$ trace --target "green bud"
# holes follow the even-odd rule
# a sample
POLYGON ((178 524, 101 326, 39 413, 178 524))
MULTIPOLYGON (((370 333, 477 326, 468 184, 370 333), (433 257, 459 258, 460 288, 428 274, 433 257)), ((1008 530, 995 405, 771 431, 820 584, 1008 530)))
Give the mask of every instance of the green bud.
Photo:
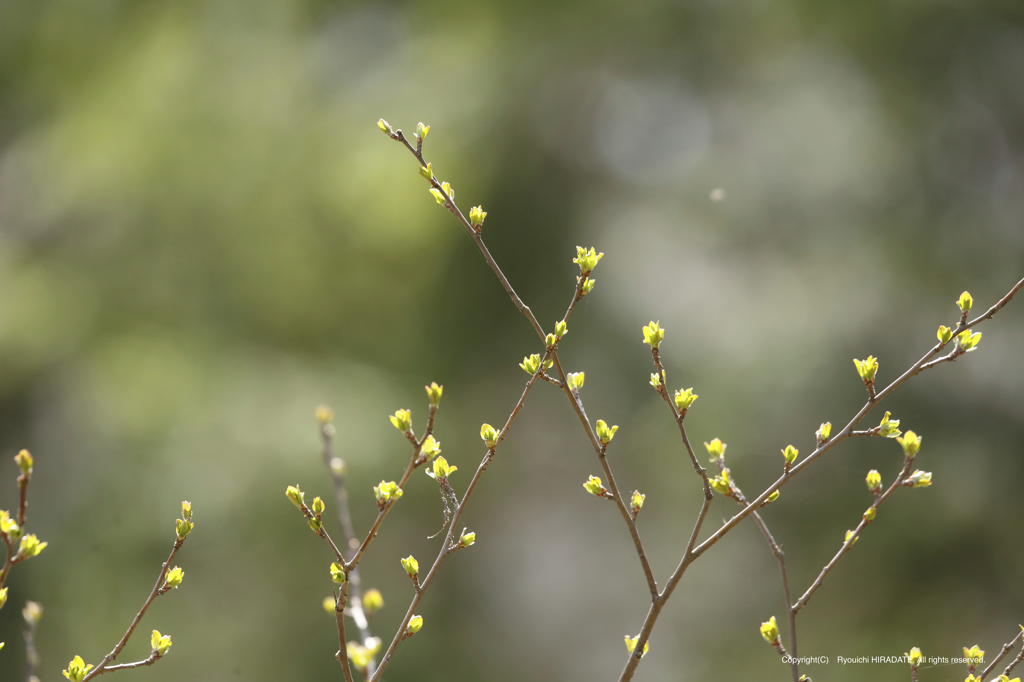
POLYGON ((717 492, 724 495, 730 495, 732 491, 729 473, 729 469, 727 468, 722 470, 721 474, 710 481, 711 487, 717 492))
POLYGON ((487 215, 487 212, 483 211, 482 206, 476 206, 471 208, 469 215, 471 224, 475 227, 480 228, 482 225, 487 215))
POLYGON ((286 495, 293 503, 297 507, 301 510, 304 505, 304 494, 297 485, 295 486, 288 486, 286 490, 286 495))
POLYGON ((658 322, 651 321, 648 325, 642 328, 644 342, 652 347, 652 349, 657 349, 664 336, 664 329, 660 327, 658 322))
POLYGON ((604 420, 598 420, 596 426, 597 426, 596 433, 601 443, 607 445, 614 436, 619 427, 617 425, 609 427, 604 420))
POLYGON ((584 488, 591 494, 600 497, 606 496, 607 491, 603 485, 601 479, 592 475, 591 475, 583 485, 584 488))
POLYGON ((911 430, 908 430, 903 437, 896 438, 896 440, 902 447, 906 456, 909 458, 913 458, 919 450, 922 441, 921 437, 911 430))
POLYGON ((932 481, 932 473, 919 470, 915 470, 908 478, 908 483, 913 487, 917 488, 930 486, 932 481))
POLYGON ((393 134, 390 125, 383 119, 379 119, 378 123, 378 127, 379 127, 381 131, 390 136, 393 134))
POLYGON ((880 473, 876 470, 870 470, 866 477, 866 484, 869 491, 873 493, 876 493, 881 490, 882 482, 880 473))
POLYGON ((176 522, 176 532, 179 539, 183 539, 189 535, 194 526, 194 525, 190 520, 182 519, 178 519, 176 522))
POLYGON ((938 340, 945 344, 949 342, 952 338, 952 330, 943 325, 938 328, 937 335, 938 340))
MULTIPOLYGON (((625 644, 629 654, 633 654, 636 648, 637 643, 639 639, 639 635, 631 638, 627 635, 625 637, 625 644)), ((641 656, 642 657, 649 651, 649 641, 645 642, 641 656)))
POLYGON ((393 415, 389 415, 389 419, 393 426, 400 431, 405 432, 411 430, 411 411, 407 409, 400 409, 393 415))
MULTIPOLYGON (((596 280, 589 277, 585 277, 580 288, 582 297, 588 294, 593 290, 596 280)), ((579 276, 577 280, 579 283, 579 276)))
POLYGON ((437 407, 441 399, 443 392, 443 386, 439 385, 435 382, 433 382, 428 386, 424 386, 427 393, 430 406, 437 407))
POLYGON ((775 617, 773 615, 768 621, 761 624, 760 629, 761 634, 766 641, 770 644, 775 645, 779 639, 779 633, 775 617))
MULTIPOLYGON (((384 607, 384 601, 381 593, 377 588, 372 588, 364 593, 362 601, 363 610, 368 614, 372 614, 384 607)), ((376 647, 368 647, 371 651, 371 657, 379 648, 379 642, 376 647)))
POLYGON ((414 615, 409 621, 406 630, 411 635, 416 633, 422 629, 423 623, 423 617, 418 615, 414 615))
POLYGON ((972 309, 973 303, 973 299, 969 292, 965 291, 960 295, 957 304, 961 312, 967 312, 972 309))
POLYGON ((965 330, 957 336, 957 345, 966 352, 971 352, 975 350, 982 336, 981 332, 972 333, 971 330, 965 330))
POLYGON ((451 474, 457 470, 457 466, 450 466, 444 457, 438 456, 433 463, 433 471, 427 470, 426 474, 432 478, 439 479, 447 479, 451 474))
POLYGON ((555 322, 554 335, 560 339, 567 333, 567 323, 563 320, 555 322))
POLYGON ((171 646, 171 636, 163 636, 158 630, 153 630, 151 637, 151 645, 152 649, 157 655, 159 657, 163 656, 171 646))
POLYGON ((873 521, 876 515, 877 510, 875 506, 871 506, 863 513, 862 518, 869 522, 873 521))
POLYGON ((783 455, 787 464, 792 464, 798 457, 799 453, 798 449, 791 445, 787 445, 787 446, 782 452, 783 455))
POLYGON ((727 444, 723 443, 718 437, 709 442, 704 443, 711 460, 712 461, 722 458, 727 447, 727 444))
POLYGON ((432 435, 428 435, 424 440, 421 447, 421 453, 428 461, 441 453, 440 442, 435 439, 432 435))
MULTIPOLYGON (((523 361, 519 366, 530 375, 536 374, 542 360, 540 354, 533 354, 528 357, 524 357, 523 361)), ((544 362, 544 368, 547 369, 553 365, 553 360, 548 360, 544 362)), ((548 336, 552 345, 555 340, 553 335, 549 334, 548 336)))
POLYGON ((659 390, 661 385, 660 375, 656 373, 651 373, 650 377, 650 384, 657 390, 659 390))
POLYGON ((72 682, 82 682, 87 674, 94 666, 90 664, 85 664, 83 660, 80 656, 76 655, 69 664, 68 668, 62 671, 65 677, 72 682))
POLYGON ((915 668, 919 666, 924 660, 922 652, 920 648, 915 647, 905 654, 911 666, 915 668))
POLYGON ((18 532, 18 525, 6 510, 0 510, 0 532, 6 535, 18 532))
POLYGON ((408 557, 400 560, 402 567, 410 577, 414 577, 418 575, 418 569, 419 565, 417 560, 411 555, 408 557))
POLYGON ((489 449, 493 449, 497 444, 497 440, 499 436, 499 431, 489 424, 486 423, 481 426, 480 433, 481 438, 489 449))
POLYGON ((830 437, 832 426, 830 422, 822 423, 815 435, 818 443, 824 443, 828 441, 830 437))
POLYGON ((554 347, 557 343, 558 339, 553 333, 548 333, 545 337, 545 341, 546 347, 550 348, 554 347))
POLYGON ((639 512, 643 505, 645 500, 645 495, 640 493, 638 491, 634 491, 631 498, 631 509, 633 514, 635 515, 639 512))
POLYGON ((470 546, 475 543, 476 536, 476 532, 464 533, 460 538, 460 547, 465 548, 470 546))
POLYGON ((865 360, 861 360, 853 359, 858 373, 864 382, 867 384, 873 383, 878 367, 878 362, 876 358, 872 356, 868 356, 865 360))
POLYGON ((576 392, 584 386, 585 372, 579 372, 577 373, 570 373, 566 375, 567 383, 570 389, 576 392))
POLYGON ((346 644, 346 652, 349 661, 357 671, 364 672, 366 671, 374 655, 365 647, 354 641, 351 641, 346 644))
POLYGON ((844 544, 849 543, 851 546, 856 543, 857 540, 859 540, 859 537, 855 536, 855 531, 849 530, 845 533, 844 544))
POLYGON ((165 587, 170 588, 176 588, 183 582, 183 570, 179 567, 176 566, 167 572, 165 579, 165 587))
POLYGON ((592 246, 589 250, 587 250, 577 245, 577 257, 572 261, 580 266, 581 276, 586 277, 595 267, 604 254, 603 253, 597 254, 592 246))
POLYGON ((31 476, 33 464, 33 458, 27 449, 22 449, 14 458, 14 460, 25 477, 31 476))
POLYGON ((320 534, 322 527, 322 520, 317 517, 313 517, 306 520, 309 526, 315 533, 320 534))
POLYGON ((182 518, 186 520, 191 520, 192 514, 192 504, 188 501, 183 501, 181 504, 182 514, 182 518))
POLYGON ((780 491, 776 490, 771 493, 761 506, 765 506, 777 500, 780 495, 780 491))
POLYGON ((447 202, 444 196, 438 189, 432 187, 428 190, 434 197, 436 201, 439 205, 443 205, 447 202))
POLYGON ((693 387, 683 390, 683 389, 675 391, 674 400, 676 407, 681 413, 687 410, 699 396, 693 393, 693 387))
POLYGON ((424 178, 428 180, 432 180, 433 178, 432 164, 428 162, 426 166, 421 166, 419 170, 420 175, 424 178))
POLYGON ((403 492, 394 481, 386 481, 382 480, 379 485, 374 487, 373 490, 379 507, 383 508, 388 503, 401 497, 403 492))
POLYGON ((441 188, 444 193, 450 200, 454 201, 454 190, 448 182, 441 182, 441 188))
POLYGON ((984 662, 984 658, 985 652, 975 645, 969 649, 965 647, 963 648, 964 654, 964 658, 967 659, 968 663, 974 665, 978 665, 984 662))
POLYGON ((312 506, 312 510, 315 515, 320 516, 325 509, 325 505, 322 499, 318 495, 314 500, 312 506))
POLYGON ((344 567, 341 563, 335 562, 330 565, 329 570, 333 583, 343 584, 346 580, 346 576, 344 567))
POLYGON ((894 420, 890 419, 891 413, 886 411, 878 427, 878 435, 889 438, 897 438, 901 433, 898 428, 900 424, 900 420, 894 420))
POLYGON ((9 588, 5 587, 0 589, 0 610, 5 605, 8 597, 8 592, 9 588))
POLYGON ((429 132, 431 126, 424 125, 421 121, 417 126, 416 133, 417 137, 421 139, 425 138, 429 132))

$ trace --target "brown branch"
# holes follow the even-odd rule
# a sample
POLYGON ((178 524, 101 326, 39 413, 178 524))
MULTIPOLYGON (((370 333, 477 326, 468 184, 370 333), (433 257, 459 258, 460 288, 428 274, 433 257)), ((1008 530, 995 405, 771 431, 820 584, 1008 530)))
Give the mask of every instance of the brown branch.
MULTIPOLYGON (((185 537, 176 537, 173 547, 167 559, 162 565, 156 582, 150 594, 133 620, 125 634, 110 653, 90 672, 83 678, 83 682, 87 681, 103 673, 121 652, 155 598, 161 594, 161 588, 164 583, 166 574, 176 554, 184 542, 185 537)), ((130 667, 138 667, 142 665, 150 665, 154 661, 112 666, 112 669, 124 669, 130 667)))
MULTIPOLYGON (((1003 645, 999 654, 984 670, 978 678, 978 682, 984 682, 985 678, 993 671, 998 664, 1021 639, 1024 634, 1024 630, 1022 630, 1009 642, 1003 645)), ((1018 657, 1017 661, 1012 662, 1003 674, 1008 674, 1024 655, 1024 647, 1022 647, 1021 653, 1018 657)))
POLYGON ((94 675, 104 674, 106 673, 143 667, 151 665, 161 658, 157 651, 153 651, 149 657, 141 661, 130 663, 114 665, 109 665, 98 672, 95 671, 84 679, 88 679, 94 675))
POLYGON ((335 606, 336 619, 339 639, 339 650, 337 657, 342 666, 345 682, 353 682, 347 651, 347 646, 344 619, 344 611, 347 600, 350 581, 346 580, 343 584, 339 595, 336 599, 335 606))

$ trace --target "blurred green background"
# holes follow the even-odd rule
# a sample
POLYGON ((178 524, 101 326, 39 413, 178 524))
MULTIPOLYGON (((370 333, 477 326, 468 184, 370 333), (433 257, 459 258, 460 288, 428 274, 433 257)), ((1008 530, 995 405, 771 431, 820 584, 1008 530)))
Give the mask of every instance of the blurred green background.
MULTIPOLYGON (((787 442, 808 453, 820 421, 841 427, 865 399, 850 358, 877 354, 885 383, 927 350, 963 288, 985 309, 1024 275, 1024 7, 1018 2, 699 0, 691 2, 329 2, 325 0, 7 0, 0 4, 0 446, 0 508, 16 505, 14 453, 26 446, 36 455, 29 528, 51 544, 37 560, 14 568, 9 606, 0 613, 0 679, 23 680, 20 605, 32 598, 46 607, 38 632, 42 680, 56 680, 73 654, 98 663, 132 620, 171 545, 179 500, 192 500, 198 526, 179 556, 185 586, 155 604, 122 659, 145 658, 150 628, 173 635, 174 648, 159 665, 130 673, 133 680, 340 680, 332 619, 323 610, 330 557, 282 494, 289 483, 329 498, 313 413, 321 402, 334 407, 358 530, 365 532, 375 513, 371 485, 400 475, 409 447, 385 416, 407 406, 422 429, 426 382, 445 384, 437 431, 461 492, 483 452, 478 425, 503 422, 527 378, 516 364, 540 345, 461 230, 427 193, 412 156, 377 130, 379 116, 408 131, 430 123, 426 154, 466 208, 479 203, 490 213, 483 232, 498 262, 545 326, 561 317, 575 282, 574 245, 603 250, 595 289, 574 314, 561 354, 568 370, 585 370, 588 414, 622 426, 609 453, 623 489, 648 494, 639 525, 660 583, 676 564, 699 505, 700 491, 666 410, 649 386, 650 359, 639 328, 653 318, 669 330, 663 349, 673 388, 694 386, 700 398, 686 419, 694 444, 721 436, 737 483, 753 494, 778 476, 787 442)), ((830 655, 833 664, 805 670, 817 680, 906 680, 906 665, 837 666, 835 656, 899 655, 916 644, 929 656, 954 656, 976 642, 993 654, 1024 619, 1024 451, 1024 299, 985 325, 980 351, 919 377, 884 406, 925 438, 918 465, 935 473, 933 487, 897 493, 801 615, 801 655, 830 655)), ((563 395, 541 384, 481 484, 464 520, 479 542, 450 559, 421 606, 425 630, 401 646, 387 680, 616 680, 625 659, 622 635, 637 633, 646 610, 646 588, 621 518, 579 485, 599 467, 563 395)), ((788 673, 757 634, 760 622, 783 610, 776 565, 754 525, 745 523, 692 567, 661 619, 636 680, 787 679, 788 673)), ((789 485, 764 516, 786 548, 795 592, 805 589, 870 503, 863 476, 873 467, 891 482, 902 460, 895 442, 863 439, 841 446, 789 485)), ((434 484, 418 471, 362 567, 364 584, 382 589, 386 604, 371 626, 388 641, 412 594, 398 557, 433 558, 443 514, 434 484)), ((963 665, 923 669, 923 681, 963 680, 963 665)), ((709 533, 735 506, 715 500, 709 533)))

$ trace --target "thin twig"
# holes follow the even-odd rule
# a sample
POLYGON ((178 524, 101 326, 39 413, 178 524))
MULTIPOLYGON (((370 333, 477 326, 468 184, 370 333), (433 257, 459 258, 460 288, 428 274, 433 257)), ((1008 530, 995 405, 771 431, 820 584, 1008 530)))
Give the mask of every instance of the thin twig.
MULTIPOLYGON (((986 678, 995 668, 998 664, 1021 639, 1024 634, 1024 630, 1017 633, 1015 637, 1009 642, 1003 645, 999 654, 984 670, 977 679, 979 682, 983 682, 986 678)), ((1008 673, 1016 663, 1012 662, 1010 666, 1004 674, 1008 673)), ((1021 656, 1024 656, 1024 647, 1022 647, 1021 656)))
POLYGON ((339 639, 339 650, 337 657, 342 666, 345 682, 353 682, 347 650, 347 646, 344 619, 344 611, 348 595, 350 581, 345 581, 342 586, 339 595, 336 599, 335 608, 337 627, 339 639))

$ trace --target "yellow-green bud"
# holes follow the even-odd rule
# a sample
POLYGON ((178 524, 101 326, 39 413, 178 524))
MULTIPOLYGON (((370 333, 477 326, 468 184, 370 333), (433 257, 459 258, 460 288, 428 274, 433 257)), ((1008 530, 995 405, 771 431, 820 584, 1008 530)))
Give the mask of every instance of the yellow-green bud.
POLYGON ((417 137, 421 139, 425 138, 429 132, 431 126, 424 125, 421 121, 417 126, 416 133, 417 137))
POLYGON ((457 466, 450 466, 444 457, 438 456, 433 463, 433 471, 427 470, 426 474, 432 478, 439 479, 447 479, 451 474, 457 470, 457 466))
POLYGON ((908 478, 908 483, 913 487, 927 487, 931 485, 932 479, 932 473, 919 470, 915 470, 908 478))
POLYGON ((181 505, 182 513, 182 518, 187 520, 191 520, 192 514, 192 504, 188 501, 182 501, 181 505))
POLYGON ((650 377, 650 383, 654 388, 660 392, 660 388, 661 384, 660 375, 656 373, 651 373, 650 377))
POLYGON ((568 387, 573 391, 577 391, 583 387, 585 378, 585 372, 579 372, 577 373, 570 373, 566 375, 567 383, 568 387))
POLYGON ((782 449, 782 453, 787 464, 792 464, 797 458, 799 454, 798 449, 791 445, 787 445, 783 451, 782 449))
MULTIPOLYGON (((524 357, 523 362, 519 365, 523 370, 529 374, 535 374, 540 367, 541 363, 541 356, 538 354, 533 354, 528 357, 524 357)), ((553 360, 548 360, 544 362, 544 368, 547 369, 553 365, 553 360)), ((553 341, 553 335, 547 335, 551 336, 553 341)))
POLYGON ((163 636, 158 630, 153 630, 151 637, 151 646, 153 651, 156 652, 158 657, 163 656, 172 645, 170 636, 163 636))
POLYGON ((583 281, 580 289, 581 291, 581 296, 585 296, 592 291, 596 282, 593 278, 587 277, 583 281))
POLYGON ((443 392, 443 386, 438 384, 435 382, 430 382, 432 383, 424 388, 427 393, 430 406, 436 407, 439 405, 443 392))
POLYGON ((318 495, 314 500, 312 506, 312 510, 315 515, 319 516, 323 513, 325 509, 325 505, 322 499, 318 495))
POLYGON ((379 506, 382 507, 393 500, 397 500, 402 496, 403 492, 394 481, 386 481, 382 480, 379 485, 373 488, 374 493, 379 506))
POLYGON ((378 127, 379 127, 381 131, 390 136, 392 133, 390 126, 384 119, 379 119, 378 123, 378 127))
POLYGON ((40 542, 35 534, 30 534, 22 537, 20 543, 18 555, 24 559, 31 558, 36 556, 49 544, 46 542, 40 542))
POLYGON ((873 521, 876 515, 877 510, 875 506, 871 506, 863 513, 862 518, 869 522, 873 521))
POLYGON ((419 565, 417 560, 411 555, 408 557, 400 560, 402 566, 410 577, 416 577, 418 574, 418 569, 419 565))
POLYGON ((317 517, 313 517, 306 520, 309 526, 315 533, 320 534, 322 527, 322 520, 317 517))
POLYGON ((891 414, 889 411, 886 411, 878 427, 878 435, 889 438, 898 438, 901 434, 898 428, 900 424, 900 420, 894 420, 890 418, 891 414))
POLYGON ((583 486, 590 494, 601 497, 606 495, 607 491, 604 487, 600 478, 591 475, 583 485, 583 486))
POLYGON ((334 412, 329 406, 321 405, 316 408, 315 413, 316 420, 321 426, 325 426, 333 421, 334 417, 334 412))
POLYGON ((572 261, 580 266, 581 276, 587 276, 595 267, 604 254, 602 253, 598 254, 593 247, 587 250, 577 245, 577 257, 572 261))
POLYGON ((845 535, 844 540, 844 544, 848 543, 852 546, 854 544, 859 540, 859 536, 855 536, 855 531, 851 530, 848 530, 845 535))
MULTIPOLYGON (((381 593, 377 588, 372 588, 364 593, 362 601, 363 610, 367 613, 372 614, 384 607, 384 601, 381 593)), ((373 653, 377 653, 375 649, 373 653)))
POLYGON ((780 495, 780 491, 776 490, 771 493, 761 506, 765 506, 777 500, 780 495))
POLYGON ((424 178, 428 180, 433 179, 432 164, 428 162, 426 166, 421 166, 419 170, 420 175, 424 178))
POLYGON ((985 652, 975 645, 969 649, 965 647, 963 648, 964 656, 967 660, 969 664, 977 665, 983 663, 985 652))
POLYGON ((982 336, 981 332, 972 333, 971 330, 966 330, 957 335, 957 343, 964 352, 970 352, 975 350, 982 336))
MULTIPOLYGON (((631 638, 627 634, 625 637, 625 644, 629 654, 633 654, 639 639, 639 635, 631 638)), ((646 641, 640 656, 642 657, 649 651, 649 641, 646 641)))
POLYGON ((444 196, 438 189, 432 187, 428 190, 434 197, 436 201, 439 205, 443 205, 447 202, 444 196))
POLYGON ((728 468, 722 470, 721 474, 710 481, 710 484, 713 489, 723 495, 731 495, 731 486, 728 468))
POLYGON ((286 495, 293 503, 297 508, 301 509, 304 505, 304 494, 297 485, 295 486, 288 486, 286 490, 286 495))
POLYGON ((567 333, 567 324, 564 320, 560 320, 555 323, 554 332, 555 336, 560 339, 567 333))
POLYGON ((489 424, 485 423, 481 426, 480 435, 486 446, 490 449, 496 447, 499 434, 498 430, 489 424))
POLYGON ((405 432, 411 429, 411 411, 407 409, 398 409, 394 415, 389 415, 389 419, 393 426, 400 431, 405 432))
POLYGON ((26 476, 30 476, 32 471, 33 463, 33 458, 27 449, 22 449, 14 458, 14 460, 23 474, 26 476))
POLYGON ((428 461, 441 453, 441 449, 440 442, 435 439, 432 435, 428 435, 424 440, 421 447, 421 453, 428 461))
POLYGON ((548 348, 554 347, 557 343, 558 339, 553 333, 548 333, 545 337, 545 343, 548 348))
POLYGON ((344 583, 346 579, 346 574, 343 565, 337 562, 335 562, 330 565, 329 571, 333 582, 340 584, 344 583))
POLYGON ((441 188, 444 193, 449 199, 454 200, 454 190, 448 182, 441 182, 441 188))
POLYGON ((423 617, 418 615, 413 615, 410 619, 406 629, 410 635, 414 634, 421 630, 423 626, 423 617))
POLYGON ((728 445, 724 443, 718 438, 714 438, 711 442, 705 442, 704 444, 712 462, 724 456, 724 453, 728 445))
POLYGON ((921 648, 915 647, 905 654, 911 666, 915 668, 919 666, 924 660, 921 648))
POLYGON ((865 383, 873 383, 878 367, 878 361, 874 356, 869 356, 864 360, 853 359, 858 373, 865 383))
POLYGON ((815 435, 818 443, 824 443, 828 441, 830 437, 832 426, 830 422, 822 423, 815 435))
POLYGON ((25 621, 29 626, 33 626, 39 622, 42 616, 43 608, 39 603, 32 601, 27 601, 25 606, 22 610, 22 614, 25 621))
POLYGON ((957 302, 957 304, 961 312, 967 312, 972 309, 973 303, 973 299, 970 293, 965 290, 960 296, 957 302))
POLYGON ((460 547, 465 548, 470 546, 475 543, 476 535, 475 531, 463 534, 460 538, 460 547))
POLYGON ((665 330, 661 328, 658 322, 651 321, 648 325, 642 328, 644 342, 652 347, 652 349, 657 349, 664 336, 665 330))
POLYGON ((328 596, 322 601, 322 605, 325 611, 329 613, 333 613, 336 611, 337 603, 333 596, 328 596))
POLYGON ((881 490, 882 482, 880 473, 876 470, 870 470, 866 477, 866 484, 869 491, 873 493, 876 493, 881 490))
POLYGON ((763 638, 770 644, 775 645, 779 639, 779 632, 775 617, 773 616, 767 621, 762 623, 760 627, 760 631, 763 638))
POLYGON ((688 409, 699 396, 693 393, 693 387, 683 390, 683 389, 675 391, 674 400, 677 410, 684 412, 688 409))
POLYGON ((5 605, 8 597, 8 592, 9 588, 5 587, 0 589, 0 610, 5 605))
POLYGON ((944 344, 948 343, 952 338, 952 330, 943 325, 938 328, 937 335, 938 340, 944 344))
POLYGON ((69 664, 67 669, 62 671, 65 677, 72 682, 82 682, 87 674, 94 666, 90 664, 85 664, 83 660, 80 656, 76 655, 69 664))
POLYGON ((194 523, 189 520, 183 519, 178 519, 176 522, 176 532, 179 539, 183 539, 188 536, 194 527, 194 523))
POLYGON ((183 569, 176 566, 168 571, 165 577, 165 587, 170 588, 177 588, 183 581, 183 569))
POLYGON ((351 641, 346 644, 346 651, 348 659, 356 670, 362 672, 366 671, 374 655, 365 647, 354 641, 351 641))
POLYGON ((487 212, 483 211, 482 206, 476 206, 471 208, 469 213, 470 221, 473 226, 478 228, 481 227, 487 215, 487 212))
POLYGON ((602 444, 608 444, 613 438, 618 428, 618 425, 609 427, 605 421, 599 419, 596 424, 596 431, 598 438, 602 444))
POLYGON ((907 457, 912 458, 916 455, 920 448, 922 440, 922 437, 918 436, 914 431, 908 430, 903 436, 895 439, 902 447, 907 457))
POLYGON ((644 503, 645 499, 645 494, 642 494, 638 491, 634 491, 631 498, 631 509, 634 515, 637 514, 642 507, 644 503))

